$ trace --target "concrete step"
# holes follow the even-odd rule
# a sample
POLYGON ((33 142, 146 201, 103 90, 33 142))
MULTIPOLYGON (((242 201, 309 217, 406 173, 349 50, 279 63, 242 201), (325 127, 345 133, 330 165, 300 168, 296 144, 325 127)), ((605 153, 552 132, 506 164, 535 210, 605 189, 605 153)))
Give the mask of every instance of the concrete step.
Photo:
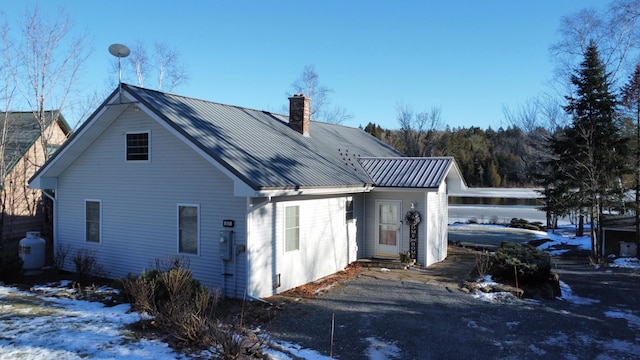
POLYGON ((368 258, 363 259, 358 259, 355 263, 363 267, 372 268, 378 268, 399 269, 404 269, 408 268, 409 264, 401 262, 397 259, 368 258))

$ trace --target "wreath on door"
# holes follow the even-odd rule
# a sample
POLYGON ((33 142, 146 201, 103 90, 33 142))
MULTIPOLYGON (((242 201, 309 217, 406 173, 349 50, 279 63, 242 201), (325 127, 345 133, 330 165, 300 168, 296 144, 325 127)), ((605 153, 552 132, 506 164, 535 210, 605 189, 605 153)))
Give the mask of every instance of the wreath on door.
POLYGON ((421 221, 421 217, 419 213, 415 210, 411 210, 406 213, 405 217, 405 221, 411 226, 417 226, 421 221))

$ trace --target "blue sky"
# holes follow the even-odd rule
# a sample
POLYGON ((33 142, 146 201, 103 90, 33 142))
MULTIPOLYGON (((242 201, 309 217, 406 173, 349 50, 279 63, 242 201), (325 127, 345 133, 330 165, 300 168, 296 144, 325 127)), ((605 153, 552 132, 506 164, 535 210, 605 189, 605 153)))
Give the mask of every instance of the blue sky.
MULTIPOLYGON (((372 121, 386 128, 399 128, 395 112, 399 103, 404 103, 418 112, 440 107, 444 123, 452 127, 478 126, 482 128, 507 126, 503 119, 503 107, 515 108, 544 91, 554 72, 548 48, 555 41, 560 18, 586 7, 603 8, 609 2, 602 0, 473 1, 364 1, 187 1, 126 1, 46 0, 39 3, 42 12, 53 14, 62 6, 72 16, 75 31, 84 31, 91 37, 93 50, 81 78, 83 89, 108 93, 115 78, 111 64, 113 60, 107 49, 113 43, 132 44, 139 38, 151 47, 154 42, 163 41, 177 48, 190 73, 191 81, 174 89, 177 94, 245 107, 281 112, 294 81, 307 65, 314 65, 322 84, 334 90, 330 97, 332 104, 342 106, 354 117, 343 125, 358 127, 372 121)), ((0 5, 10 23, 23 15, 27 7, 38 3, 29 0, 0 5)))

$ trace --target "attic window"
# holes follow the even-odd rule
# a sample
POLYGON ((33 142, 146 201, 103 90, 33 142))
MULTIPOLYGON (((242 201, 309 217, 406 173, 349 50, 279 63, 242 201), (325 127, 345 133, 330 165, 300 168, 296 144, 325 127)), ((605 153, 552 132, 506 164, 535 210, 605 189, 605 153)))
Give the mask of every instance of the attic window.
POLYGON ((141 133, 126 133, 126 161, 149 161, 149 132, 145 132, 141 133))

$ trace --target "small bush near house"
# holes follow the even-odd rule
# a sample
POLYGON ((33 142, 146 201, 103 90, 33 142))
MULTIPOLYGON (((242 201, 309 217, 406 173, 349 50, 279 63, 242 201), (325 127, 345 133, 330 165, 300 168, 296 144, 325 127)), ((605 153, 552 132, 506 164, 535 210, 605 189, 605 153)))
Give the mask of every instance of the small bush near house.
POLYGON ((91 279, 93 277, 99 277, 104 275, 104 271, 101 265, 99 265, 95 256, 95 252, 87 249, 79 249, 73 257, 72 260, 75 266, 75 271, 79 282, 84 282, 91 279))
POLYGON ((551 258, 549 253, 540 250, 528 244, 507 242, 503 242, 499 248, 495 252, 489 271, 493 278, 497 280, 507 281, 513 284, 517 282, 519 286, 525 290, 525 296, 529 297, 544 298, 554 298, 560 294, 559 281, 557 277, 551 271, 551 258))
POLYGON ((241 359, 243 355, 259 353, 263 346, 261 341, 256 337, 249 337, 239 329, 235 329, 221 324, 215 317, 215 313, 219 300, 219 291, 212 294, 196 280, 192 276, 187 259, 182 257, 171 257, 166 260, 156 260, 156 268, 146 271, 137 277, 130 276, 121 280, 123 290, 132 303, 135 310, 145 312, 154 317, 155 324, 163 331, 167 333, 170 341, 176 348, 194 347, 212 350, 220 359, 241 359))
POLYGON ((62 271, 71 252, 73 248, 70 244, 64 245, 59 244, 56 249, 55 254, 53 258, 53 269, 57 271, 62 271))
POLYGON ((491 265, 492 259, 492 254, 486 250, 481 251, 477 251, 475 256, 476 260, 476 269, 478 276, 483 277, 489 273, 489 269, 491 265))
POLYGON ((19 277, 21 273, 23 265, 23 260, 16 254, 5 254, 0 257, 0 281, 8 283, 12 283, 16 281, 19 277))

